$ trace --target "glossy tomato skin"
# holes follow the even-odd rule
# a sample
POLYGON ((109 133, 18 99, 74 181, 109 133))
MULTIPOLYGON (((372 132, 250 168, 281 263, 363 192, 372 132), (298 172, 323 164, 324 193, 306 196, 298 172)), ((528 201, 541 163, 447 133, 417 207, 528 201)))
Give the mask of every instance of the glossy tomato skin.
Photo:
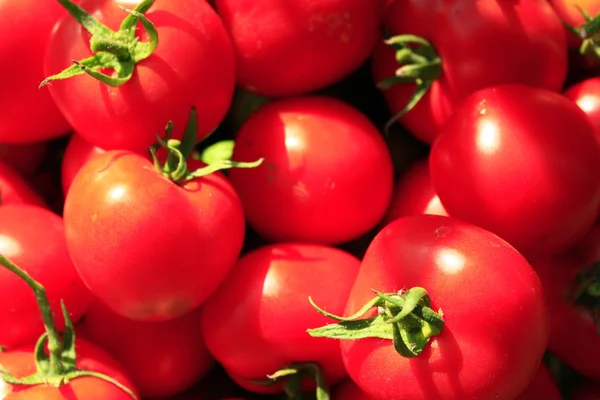
POLYGON ((596 325, 591 308, 571 301, 572 293, 576 284, 577 275, 585 272, 592 267, 592 263, 600 260, 600 226, 595 225, 580 243, 568 252, 552 258, 536 258, 531 260, 532 265, 537 271, 542 283, 551 315, 551 322, 550 337, 548 347, 550 351, 567 364, 583 375, 591 379, 600 380, 600 367, 596 361, 600 354, 600 338, 597 333, 596 325))
POLYGON ((444 208, 431 182, 429 170, 429 163, 427 159, 423 159, 416 162, 407 170, 395 184, 391 202, 385 215, 381 222, 382 226, 394 220, 405 216, 425 214, 441 215, 448 216, 447 212, 444 208))
MULTIPOLYGON (((67 251, 63 219, 46 209, 30 205, 0 205, 0 253, 22 268, 46 288, 49 301, 56 316, 58 329, 62 329, 64 325, 59 301, 64 300, 74 323, 80 319, 86 310, 90 300, 90 295, 78 275, 67 251)), ((33 342, 44 332, 43 322, 34 297, 29 286, 5 268, 0 268, 0 323, 2 327, 0 331, 0 344, 7 349, 33 342)))
POLYGON ((499 235, 525 254, 555 254, 565 250, 580 240, 591 227, 597 217, 600 204, 600 182, 592 171, 600 170, 600 143, 594 126, 582 110, 564 96, 547 90, 517 85, 503 85, 482 90, 467 98, 445 126, 432 148, 430 156, 430 171, 433 184, 444 206, 450 215, 477 225, 499 235))
POLYGON ((562 400, 563 398, 549 369, 544 363, 541 363, 535 375, 527 387, 515 400, 562 400))
MULTIPOLYGON (((82 377, 73 380, 59 388, 45 385, 27 386, 11 385, 0 380, 0 398, 7 400, 131 400, 132 396, 113 384, 95 377, 82 377)), ((137 394, 137 391, 119 363, 103 349, 79 337, 76 341, 76 351, 77 359, 76 364, 78 368, 102 373, 111 377, 137 394)), ((20 378, 30 375, 36 370, 32 344, 5 352, 0 352, 0 365, 15 377, 20 378)))
MULTIPOLYGON (((199 306, 219 285, 233 266, 241 250, 245 228, 242 206, 236 193, 222 173, 216 173, 189 181, 180 187, 157 172, 147 158, 128 151, 107 151, 86 163, 75 178, 66 197, 64 211, 67 242, 70 254, 80 275, 95 296, 120 315, 136 320, 149 321, 167 320, 181 316, 199 306)), ((189 167, 193 170, 199 167, 199 163, 190 162, 189 167)))
POLYGON ((490 232, 454 218, 432 215, 418 215, 399 219, 389 224, 378 233, 366 252, 347 304, 345 315, 351 315, 373 298, 372 288, 387 294, 414 287, 423 287, 429 294, 434 310, 443 309, 445 329, 430 341, 421 354, 413 358, 404 358, 395 351, 391 340, 369 339, 342 342, 341 346, 345 364, 350 376, 366 394, 384 399, 479 399, 514 398, 524 390, 536 371, 546 348, 549 324, 547 311, 538 277, 525 258, 506 242, 490 232))
POLYGON ((47 91, 37 90, 44 77, 43 64, 46 43, 55 24, 66 12, 58 2, 51 0, 8 0, 0 2, 0 57, 3 61, 0 66, 0 75, 4 76, 0 98, 0 143, 31 143, 56 137, 68 133, 70 127, 47 91))
POLYGON ((201 335, 200 308, 181 317, 162 322, 141 322, 122 317, 95 300, 89 309, 83 323, 83 328, 86 338, 110 352, 124 367, 142 398, 169 398, 188 389, 205 376, 213 365, 213 359, 208 352, 201 335))
POLYGON ((30 184, 26 181, 15 171, 4 162, 0 160, 0 201, 2 205, 15 204, 28 204, 46 208, 48 207, 45 202, 36 191, 32 188, 30 184))
POLYGON ((574 101, 589 117, 596 128, 597 135, 600 137, 600 77, 592 77, 576 83, 566 88, 563 94, 568 98, 574 101))
POLYGON ((323 369, 330 385, 347 375, 341 357, 339 345, 336 341, 320 338, 313 338, 306 333, 307 329, 325 325, 329 320, 313 309, 308 301, 310 295, 319 306, 333 313, 343 311, 346 300, 359 268, 360 260, 341 250, 323 245, 299 243, 283 243, 265 246, 247 253, 239 259, 231 275, 203 307, 203 335, 209 349, 216 359, 239 384, 249 390, 266 393, 281 392, 281 386, 269 387, 253 385, 248 380, 265 380, 266 374, 271 374, 295 362, 318 362, 323 369))
MULTIPOLYGON (((472 92, 490 86, 506 83, 518 83, 560 91, 564 84, 567 71, 567 47, 562 24, 546 0, 507 2, 500 0, 477 2, 465 0, 437 1, 408 0, 391 2, 384 17, 384 24, 391 35, 411 34, 423 37, 431 43, 441 59, 442 74, 432 85, 429 91, 419 103, 398 121, 405 126, 417 137, 427 143, 432 143, 446 121, 460 102, 472 92)), ((373 73, 376 83, 392 76, 399 65, 396 61, 391 47, 380 43, 373 56, 373 73)), ((415 84, 396 84, 383 92, 393 115, 398 113, 407 103, 415 88, 415 84)))
POLYGON ((329 0, 316 2, 308 0, 290 0, 283 2, 276 0, 216 0, 216 5, 235 46, 238 84, 246 90, 272 97, 279 97, 306 94, 333 84, 356 70, 370 55, 378 39, 379 25, 385 0, 329 0))
POLYGON ((105 152, 106 150, 91 144, 80 135, 74 133, 71 136, 65 150, 61 165, 61 182, 63 193, 66 195, 71 184, 75 176, 81 167, 94 156, 105 152))
MULTIPOLYGON (((223 118, 231 101, 235 81, 234 58, 232 45, 218 15, 205 1, 185 0, 174 0, 165 2, 156 2, 145 14, 157 27, 159 39, 158 47, 150 57, 138 63, 130 81, 117 88, 110 87, 84 74, 65 80, 53 82, 42 90, 49 90, 61 110, 76 132, 93 144, 105 149, 126 149, 146 154, 148 147, 155 142, 155 133, 163 132, 167 121, 174 121, 174 137, 180 137, 185 127, 191 106, 195 105, 198 111, 199 140, 214 130, 223 118)), ((90 34, 72 17, 68 16, 60 21, 50 38, 44 69, 46 76, 53 75, 72 65, 72 60, 80 60, 91 56, 89 45, 90 34)), ((125 14, 118 6, 134 7, 141 0, 82 0, 79 5, 110 28, 117 30, 125 14)))
POLYGON ((383 139, 373 124, 357 110, 334 98, 310 96, 275 101, 263 106, 250 116, 236 136, 233 159, 239 161, 253 161, 264 156, 263 164, 254 169, 234 169, 229 172, 230 179, 242 200, 248 223, 260 234, 271 241, 305 241, 326 244, 336 244, 354 239, 374 227, 382 217, 390 201, 393 184, 393 168, 389 152, 383 139))

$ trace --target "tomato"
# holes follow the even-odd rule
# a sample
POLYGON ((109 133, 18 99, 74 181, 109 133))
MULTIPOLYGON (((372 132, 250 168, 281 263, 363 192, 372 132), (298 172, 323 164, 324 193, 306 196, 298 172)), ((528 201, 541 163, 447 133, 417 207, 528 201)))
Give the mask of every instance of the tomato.
MULTIPOLYGON (((561 20, 566 24, 577 29, 586 22, 580 10, 581 9, 592 17, 593 17, 600 13, 600 1, 596 0, 549 0, 549 2, 561 20)), ((565 29, 569 47, 573 49, 578 49, 581 44, 581 40, 573 33, 565 29)))
POLYGON ((142 398, 168 398, 184 391, 192 386, 204 376, 214 364, 201 336, 200 309, 195 310, 181 317, 169 321, 159 322, 141 322, 125 318, 113 312, 99 302, 93 302, 87 313, 83 323, 83 328, 86 338, 107 350, 123 365, 142 398))
POLYGON ((586 380, 573 391, 570 396, 568 400, 600 400, 600 382, 590 380, 586 380))
MULTIPOLYGON (((65 228, 69 252, 80 275, 93 294, 118 314, 135 320, 156 321, 172 319, 183 315, 197 307, 218 287, 233 266, 241 250, 245 228, 243 211, 239 198, 223 174, 218 172, 177 185, 156 170, 149 159, 131 152, 112 150, 94 157, 82 167, 74 179, 66 197, 64 209, 65 228)), ((200 163, 189 162, 190 169, 195 169, 200 163)))
POLYGON ((231 275, 203 307, 202 334, 211 353, 237 383, 247 389, 258 392, 270 392, 281 391, 281 387, 264 387, 252 384, 251 380, 266 381, 268 376, 292 363, 312 362, 321 365, 329 385, 346 376, 338 344, 332 340, 311 338, 305 330, 321 325, 328 320, 315 312, 308 301, 309 296, 332 312, 342 312, 348 295, 359 268, 360 260, 341 250, 324 245, 297 243, 286 243, 264 246, 245 254, 238 261, 231 275))
POLYGON ((532 380, 524 391, 520 395, 516 397, 516 400, 562 400, 563 398, 549 369, 544 363, 541 363, 537 371, 532 380))
POLYGON ((449 214, 496 233, 525 254, 555 254, 568 248, 582 238, 597 218, 600 202, 600 182, 592 171, 600 170, 600 144, 595 128, 582 110, 564 96, 548 90, 518 85, 502 85, 481 90, 466 99, 445 126, 430 152, 430 173, 435 190, 449 214))
POLYGON ((381 223, 384 225, 394 220, 404 216, 424 214, 443 215, 448 215, 434 189, 430 177, 428 159, 416 161, 405 173, 395 185, 391 203, 381 223))
MULTIPOLYGON (((86 310, 90 300, 89 294, 77 273, 69 256, 66 245, 63 219, 46 209, 30 205, 5 205, 0 208, 0 253, 16 262, 35 279, 45 287, 53 310, 58 315, 57 322, 60 330, 64 324, 60 311, 60 301, 64 300, 73 321, 79 320, 86 310)), ((0 344, 8 349, 36 341, 44 329, 37 305, 29 287, 7 270, 0 268, 0 322, 2 326, 0 330, 0 344)))
MULTIPOLYGON (((423 78, 431 82, 431 87, 414 108, 398 120, 425 143, 432 143, 446 121, 463 99, 473 92, 486 87, 506 83, 518 83, 560 91, 565 81, 567 70, 568 52, 562 24, 546 0, 536 0, 512 2, 497 0, 478 2, 467 0, 440 1, 436 0, 400 0, 390 3, 384 18, 384 25, 391 36, 409 34, 418 36, 427 40, 441 61, 430 58, 434 65, 425 71, 430 75, 423 78)), ((395 76, 395 71, 400 67, 395 57, 395 52, 391 46, 381 43, 375 51, 373 58, 373 74, 376 82, 395 76)), ((416 87, 414 83, 398 83, 383 91, 390 110, 395 115, 406 106, 416 87)))
POLYGON ((594 263, 600 261, 600 226, 595 225, 582 241, 569 251, 553 258, 539 257, 531 260, 532 264, 537 271, 543 286, 551 314, 551 327, 548 348, 556 356, 581 374, 592 379, 600 379, 600 366, 596 361, 596 356, 600 357, 600 339, 595 318, 596 309, 593 303, 586 303, 585 287, 578 287, 586 273, 592 273, 590 283, 594 283, 594 263), (582 292, 578 300, 575 292, 582 292))
MULTIPOLYGON (((114 384, 96 377, 85 376, 74 379, 57 388, 50 385, 37 385, 33 386, 8 384, 0 379, 0 397, 5 400, 132 400, 131 396, 114 384)), ((76 339, 77 368, 89 371, 99 372, 114 379, 131 390, 135 390, 133 385, 117 361, 104 350, 82 339, 76 339)), ((5 352, 0 352, 0 364, 2 368, 17 378, 22 378, 31 374, 37 370, 34 361, 33 346, 29 345, 5 352)))
POLYGON ((61 166, 61 181, 63 193, 66 195, 71 184, 75 176, 81 167, 94 156, 104 153, 105 150, 88 142, 81 136, 75 133, 70 138, 65 150, 61 166))
MULTIPOLYGON (((61 110, 76 132, 92 144, 105 149, 126 149, 146 154, 148 147, 155 142, 155 133, 161 133, 169 120, 174 122, 174 137, 181 137, 190 108, 194 104, 198 110, 199 139, 213 131, 222 120, 231 101, 235 84, 234 55, 231 42, 217 14, 205 1, 184 0, 156 1, 144 15, 156 25, 159 39, 157 48, 149 57, 137 63, 131 80, 118 87, 108 86, 85 74, 53 82, 41 90, 49 90, 61 110)), ((90 34, 69 14, 59 22, 49 40, 44 67, 47 76, 58 73, 73 64, 72 60, 81 60, 90 57, 90 34)), ((141 0, 81 0, 80 6, 111 29, 117 30, 126 15, 118 6, 135 7, 141 0)), ((147 41, 146 35, 141 28, 139 34, 142 41, 147 41)))
POLYGON ((0 75, 4 77, 0 97, 0 143, 28 143, 40 141, 67 134, 70 128, 48 92, 37 89, 44 77, 42 66, 46 43, 55 24, 67 12, 54 0, 5 0, 0 3, 0 57, 0 75))
POLYGON ((252 161, 264 156, 265 161, 258 168, 230 170, 229 176, 242 201, 248 223, 261 235, 273 241, 305 241, 326 244, 335 244, 351 240, 367 232, 377 224, 384 214, 390 200, 393 186, 393 168, 389 152, 383 139, 373 124, 357 110, 338 100, 326 97, 309 96, 275 101, 265 104, 249 117, 237 134, 232 159, 239 161, 252 161))
POLYGON ((26 181, 14 170, 2 161, 0 161, 0 201, 2 205, 15 204, 28 204, 46 208, 47 206, 45 202, 36 191, 32 188, 30 184, 26 181))
POLYGON ((23 177, 32 177, 39 169, 48 154, 48 146, 46 141, 41 142, 22 144, 0 144, 0 160, 7 164, 23 177))
POLYGON ((341 347, 345 365, 350 376, 359 387, 370 396, 383 399, 479 399, 514 398, 524 390, 538 368, 548 341, 548 314, 537 275, 522 255, 506 242, 492 233, 457 219, 434 215, 420 215, 397 219, 381 230, 369 246, 350 294, 344 315, 352 315, 375 297, 372 290, 387 293, 395 293, 402 289, 420 287, 426 290, 431 300, 431 310, 442 310, 445 327, 426 344, 420 354, 413 357, 403 357, 397 353, 391 340, 370 338, 341 341, 341 347))
POLYGON ((234 43, 237 69, 237 82, 243 89, 271 97, 279 97, 305 94, 330 85, 349 75, 368 59, 378 39, 380 21, 385 0, 330 0, 317 2, 308 0, 290 0, 283 2, 276 0, 215 0, 216 7, 234 43))
POLYGON ((331 397, 332 400, 381 400, 368 395, 359 388, 351 379, 347 378, 340 383, 334 387, 331 397))
POLYGON ((600 137, 600 77, 592 77, 576 83, 565 89, 563 93, 566 97, 574 101, 589 117, 596 128, 597 133, 600 137))

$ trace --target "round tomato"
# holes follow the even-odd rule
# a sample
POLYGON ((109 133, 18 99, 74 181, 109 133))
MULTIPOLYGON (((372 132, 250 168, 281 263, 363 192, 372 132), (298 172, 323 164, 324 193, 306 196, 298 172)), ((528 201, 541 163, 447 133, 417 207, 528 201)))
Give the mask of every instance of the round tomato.
POLYGON ((325 1, 291 0, 215 0, 217 8, 232 39, 236 55, 237 80, 239 85, 246 90, 272 97, 292 96, 312 92, 330 85, 350 74, 369 58, 378 38, 379 26, 385 0, 329 0, 325 1))
MULTIPOLYGON (((132 78, 120 87, 109 86, 85 74, 53 82, 41 90, 49 90, 61 110, 76 132, 94 145, 106 149, 126 149, 146 154, 148 147, 155 142, 155 133, 162 132, 168 121, 173 121, 175 129, 172 137, 181 137, 191 105, 198 109, 199 140, 213 131, 224 117, 231 101, 235 84, 234 55, 231 42, 217 14, 205 1, 183 0, 155 1, 145 15, 156 27, 159 39, 157 47, 152 54, 135 65, 132 78)), ((50 38, 44 66, 46 76, 56 74, 73 64, 73 60, 82 60, 90 57, 90 35, 71 15, 67 15, 57 25, 50 38)), ((142 0, 81 0, 79 5, 110 29, 118 30, 126 14, 118 6, 135 7, 142 0)), ((141 42, 149 41, 146 32, 140 28, 137 33, 141 42)))
POLYGON ((331 400, 380 400, 368 395, 357 386, 351 379, 347 378, 333 388, 331 395, 331 400))
POLYGON ((69 125, 58 109, 49 93, 37 88, 44 78, 43 61, 47 42, 55 23, 67 13, 56 0, 5 0, 0 2, 0 60, 0 76, 4 77, 0 94, 0 143, 28 143, 40 141, 67 134, 70 129, 69 125))
POLYGON ((71 184, 75 176, 81 167, 94 156, 104 153, 105 150, 88 142, 81 136, 75 133, 70 138, 65 150, 61 165, 61 181, 63 193, 66 195, 71 184))
MULTIPOLYGON (((0 253, 18 264, 36 280, 45 287, 52 308, 57 317, 58 330, 64 327, 60 304, 61 300, 67 305, 72 321, 78 321, 86 310, 90 300, 90 296, 77 273, 69 256, 66 245, 63 220, 57 215, 46 209, 30 205, 5 205, 0 207, 0 253)), ((0 342, 6 349, 34 342, 45 330, 35 299, 27 285, 5 268, 0 268, 0 342)))
MULTIPOLYGON (((548 0, 562 22, 576 29, 577 29, 586 22, 581 10, 593 17, 600 13, 600 1, 596 0, 548 0)), ((565 29, 568 41, 569 47, 573 49, 578 49, 581 44, 581 40, 572 32, 567 29, 565 29)))
POLYGON ((48 207, 45 202, 36 191, 32 188, 30 184, 26 181, 16 172, 10 167, 2 161, 0 161, 0 205, 17 204, 28 204, 46 208, 48 207))
POLYGON ((600 137, 600 77, 593 77, 581 81, 574 84, 565 89, 563 93, 566 97, 574 101, 589 117, 596 128, 597 135, 600 137))
MULTIPOLYGON (((560 91, 565 81, 568 62, 568 52, 562 24, 546 0, 509 2, 498 0, 480 2, 469 0, 453 0, 441 2, 437 0, 404 0, 391 2, 384 17, 384 26, 391 36, 411 34, 419 36, 428 41, 435 56, 430 55, 421 75, 426 82, 430 82, 430 88, 417 105, 398 120, 423 142, 432 143, 446 121, 463 99, 473 92, 489 86, 506 83, 518 83, 560 91)), ((396 59, 394 47, 381 43, 375 51, 373 61, 373 73, 376 81, 381 82, 394 76, 401 65, 396 59)), ((407 105, 416 88, 415 83, 396 83, 383 91, 392 114, 397 114, 407 105)))
POLYGON ((541 363, 535 375, 527 387, 515 400, 562 400, 563 398, 553 377, 548 367, 543 363, 541 363))
POLYGON ((312 338, 306 333, 307 329, 316 327, 328 320, 315 312, 308 301, 309 296, 331 312, 342 312, 348 295, 361 263, 357 258, 341 250, 324 245, 293 243, 264 246, 245 254, 239 260, 230 276, 203 307, 202 332, 211 353, 239 385, 255 392, 271 392, 282 391, 280 386, 273 387, 256 385, 251 381, 268 381, 267 375, 272 374, 294 363, 317 363, 323 369, 328 383, 332 384, 346 375, 339 348, 339 344, 332 340, 312 338))
POLYGON ((4 143, 0 144, 0 160, 4 162, 22 176, 26 177, 30 177, 36 174, 40 169, 40 167, 46 158, 49 152, 49 147, 47 141, 23 144, 10 144, 4 143))
MULTIPOLYGON (((178 185, 157 171, 150 160, 132 152, 113 150, 94 157, 83 166, 73 181, 65 200, 64 213, 66 235, 69 252, 81 277, 94 295, 118 314, 135 320, 156 321, 172 319, 184 315, 204 302, 220 284, 233 266, 241 250, 245 228, 243 211, 239 198, 223 174, 219 172, 193 179, 178 185)), ((190 161, 187 166, 193 170, 200 166, 199 162, 190 161)))
MULTIPOLYGON (((0 398, 7 400, 132 400, 132 396, 114 384, 98 377, 86 376, 76 378, 56 388, 50 384, 42 385, 14 385, 6 383, 0 377, 0 398)), ((82 339, 76 339, 76 365, 79 369, 101 373, 115 380, 135 393, 135 388, 119 363, 104 350, 82 339)), ((23 378, 30 375, 36 371, 34 352, 34 346, 29 345, 5 352, 0 352, 0 366, 7 372, 17 378, 23 378)))
POLYGON ((250 169, 234 169, 229 171, 229 176, 242 201, 248 222, 259 234, 273 241, 303 241, 327 244, 336 244, 351 240, 367 232, 377 224, 384 214, 390 200, 393 186, 393 168, 390 155, 385 142, 378 131, 368 119, 353 107, 332 98, 311 96, 274 101, 264 105, 249 117, 237 134, 232 159, 238 161, 253 161, 261 157, 265 160, 259 167, 250 169))
POLYGON ((213 365, 213 360, 208 351, 201 336, 200 309, 195 310, 181 317, 161 322, 141 322, 122 317, 97 301, 92 303, 86 314, 82 327, 85 337, 105 349, 121 363, 139 392, 142 398, 168 398, 184 391, 203 378, 213 365))
POLYGON ((592 171, 600 171, 600 142, 594 126, 582 110, 574 103, 560 94, 548 90, 518 85, 502 85, 484 89, 473 94, 459 107, 442 130, 430 153, 430 171, 433 184, 446 210, 452 216, 472 223, 499 235, 525 254, 555 254, 568 248, 582 238, 596 220, 600 204, 600 182, 592 171))
MULTIPOLYGON (((538 277, 524 257, 505 241, 491 233, 468 223, 445 216, 419 215, 395 220, 380 231, 367 250, 346 306, 345 315, 352 315, 374 298, 374 291, 402 295, 407 289, 422 288, 428 293, 431 303, 429 307, 443 317, 444 328, 422 346, 422 353, 412 357, 402 357, 391 340, 370 337, 356 340, 342 340, 341 347, 345 365, 350 376, 362 390, 370 396, 383 399, 443 399, 448 400, 514 398, 525 389, 538 368, 548 341, 549 318, 538 277)), ((409 319, 407 329, 413 329, 409 319)))

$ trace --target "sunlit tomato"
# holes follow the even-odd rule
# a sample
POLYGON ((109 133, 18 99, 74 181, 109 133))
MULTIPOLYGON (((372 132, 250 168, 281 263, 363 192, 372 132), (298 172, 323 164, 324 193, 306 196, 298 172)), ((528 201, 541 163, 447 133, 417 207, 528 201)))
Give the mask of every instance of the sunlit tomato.
POLYGON ((563 93, 566 97, 576 102, 576 103, 589 117, 596 128, 598 137, 600 137, 600 77, 592 77, 579 82, 568 87, 563 93))
POLYGON ((102 148, 93 145, 88 142, 81 136, 75 133, 70 138, 64 154, 61 166, 61 181, 63 193, 66 194, 75 176, 81 167, 94 156, 106 152, 102 148))

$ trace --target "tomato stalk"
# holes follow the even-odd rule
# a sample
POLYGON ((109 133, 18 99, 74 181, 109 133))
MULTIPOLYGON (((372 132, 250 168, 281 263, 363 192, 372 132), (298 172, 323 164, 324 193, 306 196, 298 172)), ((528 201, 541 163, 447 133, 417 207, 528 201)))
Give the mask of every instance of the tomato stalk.
POLYGON ((584 56, 589 57, 593 59, 600 60, 600 50, 597 41, 600 36, 600 14, 593 18, 584 10, 580 7, 576 5, 576 6, 586 22, 578 28, 569 25, 563 22, 563 25, 572 33, 582 40, 581 45, 579 49, 579 53, 584 56))
POLYGON ((396 60, 401 66, 395 71, 395 75, 387 78, 377 84, 380 89, 387 89, 396 84, 401 83, 412 83, 416 84, 416 88, 406 105, 386 123, 385 128, 387 134, 392 124, 412 109, 420 101, 430 88, 433 82, 442 75, 442 71, 441 60, 431 43, 425 39, 414 35, 398 35, 388 39, 384 42, 396 51, 395 55, 396 60))
POLYGON ((420 287, 415 287, 408 290, 395 293, 386 294, 375 291, 376 297, 366 304, 356 313, 349 317, 342 317, 334 315, 320 308, 309 298, 311 305, 320 313, 339 322, 314 329, 307 330, 312 337, 324 337, 345 340, 355 340, 367 338, 376 338, 392 340, 396 351, 402 356, 409 358, 418 356, 433 336, 441 333, 445 326, 441 308, 437 312, 431 308, 431 302, 426 290, 420 287), (371 318, 361 319, 365 314, 370 312, 373 308, 377 308, 377 314, 371 318))
POLYGON ((597 328, 597 333, 600 337, 600 261, 596 261, 588 270, 582 272, 576 276, 574 288, 569 295, 571 301, 586 306, 591 310, 592 316, 597 328))
POLYGON ((123 21, 118 31, 114 31, 105 26, 83 9, 69 0, 57 0, 92 36, 90 42, 90 48, 94 55, 86 59, 79 61, 73 60, 74 64, 57 74, 44 79, 40 85, 40 89, 51 81, 71 78, 85 73, 98 80, 110 86, 117 87, 122 85, 131 79, 137 63, 149 57, 154 51, 158 44, 158 35, 157 30, 153 23, 143 15, 155 1, 153 0, 144 0, 133 10, 120 6, 123 11, 129 14, 123 21), (148 35, 149 41, 144 43, 135 35, 138 21, 142 24, 148 35), (114 71, 113 75, 108 75, 102 72, 103 69, 110 69, 114 71))
POLYGON ((192 156, 197 136, 197 115, 196 108, 192 106, 189 116, 187 124, 181 141, 176 139, 171 139, 173 125, 170 120, 166 125, 164 138, 156 134, 157 143, 150 147, 149 151, 153 161, 155 169, 165 177, 178 184, 211 174, 217 171, 233 168, 254 168, 258 166, 263 162, 263 157, 253 162, 239 162, 233 161, 227 158, 217 158, 202 168, 191 171, 188 170, 187 160, 192 156), (167 156, 166 160, 162 165, 157 152, 161 147, 167 151, 167 156))
POLYGON ((75 338, 75 331, 68 312, 62 301, 61 306, 65 322, 65 328, 61 335, 57 329, 52 310, 44 287, 27 273, 2 255, 0 255, 0 265, 12 272, 25 282, 34 292, 39 309, 41 313, 46 332, 40 336, 35 347, 35 354, 36 372, 24 378, 16 378, 6 371, 0 365, 0 375, 3 381, 15 385, 41 385, 45 384, 59 387, 74 379, 87 376, 101 379, 113 384, 127 393, 133 398, 138 398, 131 390, 114 379, 102 373, 78 369, 76 365, 75 338))
POLYGON ((307 378, 313 380, 316 385, 316 390, 315 394, 316 400, 330 400, 329 390, 323 370, 318 363, 304 362, 302 363, 293 363, 267 376, 268 381, 251 381, 256 384, 268 386, 276 384, 285 379, 287 380, 283 388, 287 398, 290 400, 302 400, 302 382, 307 378))

